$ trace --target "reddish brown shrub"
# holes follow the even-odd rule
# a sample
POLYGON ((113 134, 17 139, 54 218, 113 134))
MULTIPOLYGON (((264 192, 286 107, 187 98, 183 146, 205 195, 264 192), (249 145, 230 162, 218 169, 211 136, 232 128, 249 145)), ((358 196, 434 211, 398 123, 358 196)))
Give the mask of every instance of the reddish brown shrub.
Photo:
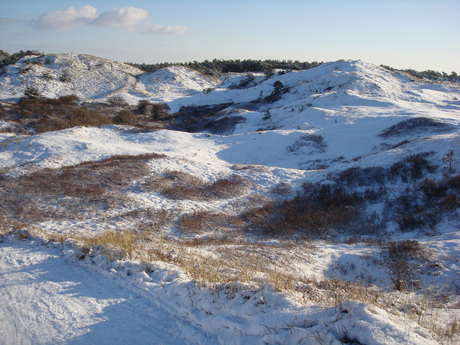
POLYGON ((113 122, 116 124, 121 124, 126 125, 135 124, 137 121, 137 116, 130 111, 128 110, 122 110, 114 117, 113 122))

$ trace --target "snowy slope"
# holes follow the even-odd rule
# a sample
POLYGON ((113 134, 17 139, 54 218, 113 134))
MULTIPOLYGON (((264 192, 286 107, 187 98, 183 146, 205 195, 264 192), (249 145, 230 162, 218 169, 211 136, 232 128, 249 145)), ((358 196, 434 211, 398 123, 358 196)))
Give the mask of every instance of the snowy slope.
POLYGON ((142 87, 144 91, 143 93, 150 99, 164 102, 170 101, 177 98, 181 98, 193 95, 206 89, 211 88, 221 83, 220 79, 202 75, 194 71, 184 67, 177 66, 173 66, 152 73, 141 75, 137 86, 140 90, 142 87))
POLYGON ((169 67, 153 73, 145 74, 140 70, 129 65, 92 56, 80 54, 54 54, 41 57, 28 56, 23 58, 13 65, 8 65, 5 72, 0 77, 0 99, 16 101, 20 98, 27 87, 36 87, 44 97, 56 98, 60 96, 73 94, 83 99, 94 100, 105 100, 112 95, 122 95, 128 102, 135 103, 140 99, 150 98, 148 99, 165 102, 180 97, 185 97, 212 87, 222 82, 218 79, 205 76, 199 73, 183 67, 169 67))
POLYGON ((31 56, 23 58, 13 65, 8 65, 6 72, 0 78, 0 98, 5 99, 16 100, 23 96, 24 89, 31 86, 37 88, 44 97, 56 98, 60 96, 74 94, 82 98, 102 98, 135 82, 135 76, 143 72, 128 65, 87 55, 67 54, 57 54, 55 55, 47 55, 41 58, 31 56))

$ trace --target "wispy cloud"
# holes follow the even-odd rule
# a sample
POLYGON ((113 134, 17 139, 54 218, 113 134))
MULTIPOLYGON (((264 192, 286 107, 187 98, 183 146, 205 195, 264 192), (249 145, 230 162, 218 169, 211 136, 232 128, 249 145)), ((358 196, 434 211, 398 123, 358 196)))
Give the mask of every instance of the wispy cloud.
POLYGON ((149 21, 149 16, 147 11, 143 9, 132 7, 117 8, 108 12, 98 13, 97 9, 89 4, 78 8, 70 7, 66 9, 62 9, 42 14, 37 20, 32 21, 32 25, 36 28, 41 29, 48 29, 64 31, 75 27, 88 26, 113 27, 125 29, 130 31, 142 24, 146 24, 151 28, 144 32, 159 34, 185 34, 188 29, 184 26, 153 26, 149 21))
POLYGON ((188 28, 185 26, 155 26, 145 31, 144 33, 151 34, 165 34, 178 35, 182 35, 188 32, 188 28))

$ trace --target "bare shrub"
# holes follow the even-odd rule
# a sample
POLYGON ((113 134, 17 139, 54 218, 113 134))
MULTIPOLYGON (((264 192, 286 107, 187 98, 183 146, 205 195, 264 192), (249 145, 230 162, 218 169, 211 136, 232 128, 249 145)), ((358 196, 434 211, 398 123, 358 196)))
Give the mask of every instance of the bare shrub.
POLYGON ((148 102, 148 101, 143 100, 138 102, 137 112, 142 115, 148 116, 149 117, 153 120, 161 120, 167 116, 168 114, 166 110, 169 107, 165 104, 153 103, 148 102))
POLYGON ((221 178, 210 184, 207 184, 202 187, 200 191, 200 199, 224 199, 231 198, 242 195, 246 191, 246 187, 249 185, 249 181, 238 175, 233 175, 228 178, 221 178))
POLYGON ((128 125, 135 124, 137 121, 137 117, 135 114, 128 110, 122 110, 114 117, 113 122, 116 124, 128 125))
POLYGON ((352 221, 359 219, 360 212, 357 206, 361 203, 361 198, 356 195, 349 194, 339 188, 335 185, 306 183, 304 186, 304 193, 299 193, 296 197, 280 202, 272 202, 262 207, 249 210, 240 216, 246 221, 248 230, 258 230, 270 236, 280 236, 289 235, 295 233, 308 237, 317 237, 328 236, 339 231, 346 231, 351 230, 352 221))
POLYGON ((413 289, 417 289, 421 286, 419 277, 421 273, 421 269, 425 268, 425 264, 431 263, 430 255, 426 248, 421 245, 417 240, 406 240, 405 241, 395 242, 389 242, 385 248, 386 252, 386 260, 389 276, 393 284, 394 290, 403 291, 413 289))
POLYGON ((129 105, 126 101, 122 96, 112 96, 107 99, 107 100, 109 104, 110 105, 114 107, 126 107, 129 105))
POLYGON ((107 117, 98 113, 98 112, 84 108, 71 109, 72 110, 68 119, 69 127, 80 126, 101 126, 106 125, 111 123, 110 119, 107 117))
POLYGON ((65 96, 61 96, 56 99, 48 98, 41 98, 40 101, 44 104, 46 104, 54 106, 75 105, 79 99, 78 96, 74 95, 63 95, 65 96))
POLYGON ((37 121, 37 122, 34 127, 35 127, 35 131, 38 133, 42 133, 51 131, 55 131, 64 129, 69 128, 69 125, 67 121, 60 118, 50 119, 44 118, 37 121))
POLYGON ((154 190, 169 198, 178 200, 181 199, 187 199, 194 200, 198 198, 198 191, 205 183, 203 180, 188 173, 180 171, 174 171, 166 170, 161 177, 154 177, 146 181, 148 186, 154 190))
POLYGON ((188 234, 192 233, 196 234, 200 234, 204 232, 220 231, 224 230, 227 231, 233 228, 239 227, 243 224, 240 219, 236 217, 222 213, 217 213, 206 211, 196 211, 191 214, 186 214, 180 217, 177 225, 179 229, 183 232, 188 234))
POLYGON ((459 207, 460 185, 460 175, 455 176, 447 176, 442 179, 437 181, 426 178, 419 183, 405 189, 399 196, 392 200, 392 208, 396 214, 396 220, 401 231, 408 231, 416 229, 420 229, 429 228, 434 230, 442 215, 452 211, 459 207), (422 192, 423 197, 420 197, 420 192, 422 192))
MULTIPOLYGON (((260 207, 254 208, 248 209, 250 210, 244 212, 240 215, 241 219, 248 223, 248 230, 257 230, 266 229, 272 223, 275 213, 275 203, 268 203, 260 207)), ((281 229, 280 227, 279 231, 281 232, 285 231, 287 233, 286 229, 281 229)))
POLYGON ((282 196, 288 196, 291 192, 292 190, 291 186, 287 183, 280 183, 271 190, 271 193, 276 194, 282 196))
POLYGON ((114 206, 118 207, 121 202, 126 202, 127 198, 125 191, 133 181, 149 174, 150 168, 146 161, 164 156, 151 153, 135 156, 115 156, 101 161, 80 163, 81 164, 60 169, 44 169, 17 177, 0 176, 0 197, 2 201, 0 205, 0 215, 17 219, 26 222, 33 222, 51 219, 60 219, 64 218, 73 219, 80 216, 86 217, 92 208, 94 213, 114 206))
POLYGON ((420 154, 415 154, 408 157, 391 165, 389 174, 390 173, 391 177, 395 177, 400 176, 403 182, 411 181, 419 179, 423 177, 425 173, 434 173, 438 168, 438 166, 431 163, 425 158, 432 153, 418 153, 420 154))
POLYGON ((383 130, 379 136, 386 138, 397 136, 405 135, 409 135, 411 134, 429 130, 442 131, 448 131, 453 129, 453 126, 430 118, 422 117, 416 117, 418 118, 413 118, 402 121, 383 130))
POLYGON ((341 172, 336 175, 338 176, 329 176, 330 178, 334 177, 336 182, 342 185, 350 187, 363 186, 376 185, 374 184, 384 185, 387 180, 387 169, 380 167, 370 167, 364 168, 356 167, 352 167, 341 172))
POLYGON ((305 135, 301 137, 294 144, 287 147, 287 151, 293 153, 297 151, 303 147, 310 146, 321 152, 324 152, 327 147, 327 145, 324 141, 322 135, 311 134, 309 135, 305 135))
POLYGON ((237 175, 233 175, 228 178, 219 179, 212 183, 208 183, 197 177, 185 172, 177 171, 171 171, 167 170, 160 176, 154 176, 142 183, 141 187, 145 190, 149 190, 158 192, 171 199, 208 200, 230 198, 241 195, 245 192, 249 182, 245 179, 237 175))
POLYGON ((182 232, 187 233, 202 233, 205 227, 212 226, 213 224, 212 219, 212 215, 205 211, 196 211, 191 214, 188 214, 181 216, 178 222, 178 227, 182 232))

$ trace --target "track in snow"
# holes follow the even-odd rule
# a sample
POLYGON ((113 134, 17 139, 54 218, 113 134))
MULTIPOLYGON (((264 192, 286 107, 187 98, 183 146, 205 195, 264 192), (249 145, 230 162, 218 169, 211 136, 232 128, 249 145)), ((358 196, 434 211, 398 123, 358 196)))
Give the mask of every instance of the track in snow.
POLYGON ((116 282, 76 264, 72 264, 51 248, 45 248, 29 242, 6 241, 0 244, 0 345, 23 344, 204 344, 216 343, 212 339, 208 339, 202 331, 181 320, 180 316, 170 314, 116 282))

